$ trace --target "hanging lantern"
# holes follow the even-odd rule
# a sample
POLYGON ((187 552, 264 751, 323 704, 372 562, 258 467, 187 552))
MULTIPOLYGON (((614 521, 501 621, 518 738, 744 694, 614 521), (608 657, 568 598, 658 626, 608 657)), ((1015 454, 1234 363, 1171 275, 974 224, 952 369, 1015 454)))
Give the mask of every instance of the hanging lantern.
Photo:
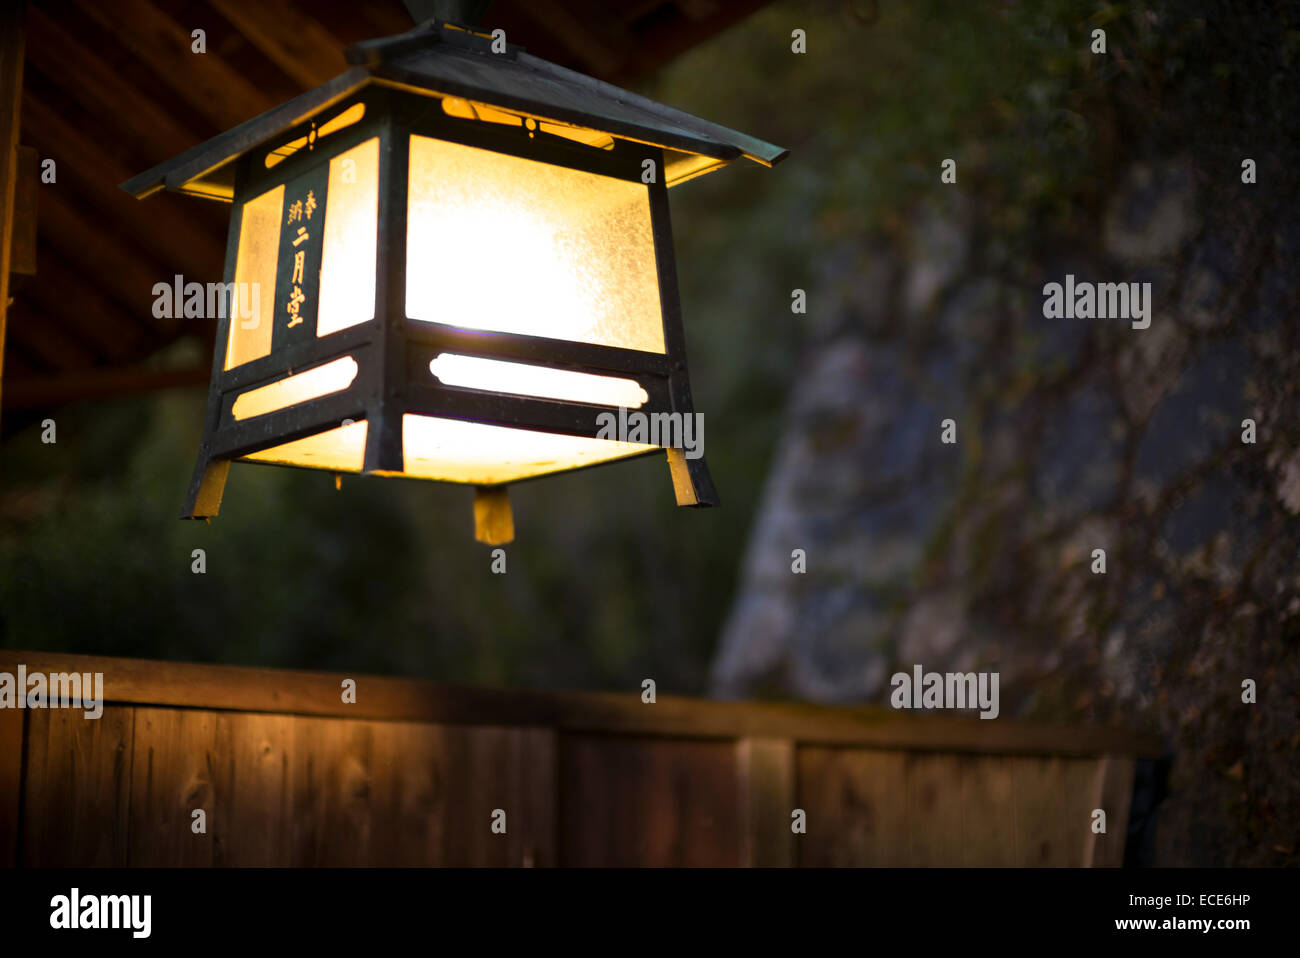
POLYGON ((666 450, 678 505, 707 506, 718 502, 704 459, 681 442, 687 417, 693 417, 666 189, 743 156, 770 166, 786 151, 533 57, 495 37, 434 20, 402 35, 353 45, 346 73, 123 184, 138 199, 165 188, 233 203, 225 277, 228 307, 219 322, 207 416, 184 518, 215 517, 232 460, 454 482, 475 486, 476 537, 495 544, 513 538, 507 484, 666 450))

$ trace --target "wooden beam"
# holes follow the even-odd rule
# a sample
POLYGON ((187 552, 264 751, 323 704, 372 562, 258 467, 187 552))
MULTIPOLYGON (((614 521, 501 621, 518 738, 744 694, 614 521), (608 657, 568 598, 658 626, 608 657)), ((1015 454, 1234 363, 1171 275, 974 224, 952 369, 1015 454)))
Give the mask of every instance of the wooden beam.
POLYGON ((6 409, 33 408, 44 409, 82 400, 107 398, 174 388, 196 389, 205 387, 209 384, 210 369, 206 367, 186 367, 175 369, 157 369, 139 366, 88 369, 75 373, 36 378, 11 380, 4 398, 6 409))
POLYGON ((88 17, 149 65, 157 75, 167 81, 192 108, 224 131, 269 109, 274 103, 241 73, 234 69, 214 49, 200 55, 192 52, 192 30, 206 27, 204 23, 179 23, 148 0, 117 0, 109 5, 98 0, 77 0, 77 9, 88 17))
POLYGON ((338 692, 344 676, 327 673, 191 664, 0 649, 0 670, 11 670, 24 661, 30 671, 104 672, 106 699, 112 702, 483 725, 552 727, 567 730, 679 736, 693 738, 783 738, 802 743, 849 744, 916 750, 1059 756, 1137 755, 1154 757, 1164 753, 1164 743, 1153 734, 1112 726, 1053 726, 1014 720, 918 716, 877 707, 838 708, 803 704, 707 701, 660 695, 653 708, 642 704, 639 687, 624 693, 547 692, 459 687, 419 680, 357 676, 357 703, 344 705, 338 692))
POLYGON ((322 84, 348 69, 341 43, 317 20, 302 11, 289 0, 260 0, 256 3, 249 3, 245 0, 208 0, 211 4, 257 48, 281 70, 306 90, 322 84))
POLYGON ((24 53, 24 3, 15 1, 0 5, 0 387, 3 382, 3 356, 10 296, 10 268, 18 160, 18 146, 24 53))
POLYGON ((28 13, 29 62, 42 76, 69 96, 90 114, 111 120, 117 118, 130 129, 131 138, 142 154, 142 169, 194 147, 200 140, 165 109, 125 79, 100 56, 67 32, 40 8, 34 7, 28 13))

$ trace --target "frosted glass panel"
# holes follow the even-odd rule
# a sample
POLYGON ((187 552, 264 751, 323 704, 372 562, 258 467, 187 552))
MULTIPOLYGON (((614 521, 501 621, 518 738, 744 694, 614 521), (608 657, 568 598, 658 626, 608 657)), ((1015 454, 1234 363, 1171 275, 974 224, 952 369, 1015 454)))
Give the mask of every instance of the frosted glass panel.
POLYGON ((479 423, 408 414, 403 417, 404 476, 488 485, 580 467, 648 452, 659 447, 647 445, 546 433, 479 423))
MULTIPOLYGON (((655 451, 658 446, 553 434, 472 422, 408 414, 403 417, 404 471, 378 474, 488 485, 573 469, 655 451)), ((368 424, 363 420, 242 457, 248 460, 348 472, 362 471, 368 424)))
POLYGON ((291 375, 274 383, 245 392, 236 397, 231 410, 234 420, 244 420, 344 390, 354 381, 359 369, 357 362, 352 357, 345 357, 300 373, 291 375))
POLYGON ((378 138, 373 138, 330 160, 320 279, 320 291, 317 336, 323 336, 373 319, 375 312, 378 197, 378 138))
POLYGON ((360 472, 363 462, 367 431, 367 423, 363 420, 244 456, 246 460, 292 465, 337 471, 360 472))
POLYGON ((280 227, 285 187, 279 186, 246 202, 242 212, 235 273, 235 292, 231 300, 229 334, 224 369, 229 369, 269 354, 271 349, 277 264, 280 240, 280 227), (253 295, 253 284, 257 285, 257 296, 253 295))
POLYGON ((635 380, 556 369, 528 364, 447 353, 443 353, 430 362, 430 370, 443 384, 509 394, 565 400, 617 407, 638 408, 648 400, 647 392, 635 380))
POLYGON ((411 136, 408 222, 407 313, 410 318, 467 328, 523 334, 663 353, 664 342, 647 186, 420 136, 411 136))

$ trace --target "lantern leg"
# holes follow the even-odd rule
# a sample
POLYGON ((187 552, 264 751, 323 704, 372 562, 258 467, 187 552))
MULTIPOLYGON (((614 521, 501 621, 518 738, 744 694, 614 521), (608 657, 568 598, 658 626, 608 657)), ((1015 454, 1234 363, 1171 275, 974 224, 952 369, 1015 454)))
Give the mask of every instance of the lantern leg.
POLYGON ((366 473, 380 471, 400 474, 404 469, 404 456, 402 432, 402 415, 389 406, 367 411, 368 429, 362 471, 366 473))
POLYGON ((683 450, 676 448, 667 448, 667 457, 677 504, 686 507, 711 507, 720 505, 720 500, 703 457, 692 459, 686 457, 683 450))
POLYGON ((475 539, 489 545, 501 545, 514 541, 513 515, 506 486, 476 486, 474 492, 474 501, 473 508, 475 523, 475 539))
POLYGON ((182 519, 194 519, 215 517, 219 512, 230 464, 229 460, 213 460, 208 458, 204 449, 200 454, 190 486, 182 519))

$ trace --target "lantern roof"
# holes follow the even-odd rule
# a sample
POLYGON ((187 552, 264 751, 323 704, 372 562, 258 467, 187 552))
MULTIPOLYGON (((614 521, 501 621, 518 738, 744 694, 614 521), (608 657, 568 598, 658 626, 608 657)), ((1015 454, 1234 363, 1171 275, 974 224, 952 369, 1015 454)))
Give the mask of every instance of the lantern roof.
POLYGON ((438 96, 459 98, 498 109, 659 146, 668 151, 665 179, 669 186, 742 157, 769 167, 782 160, 789 151, 525 53, 523 47, 507 44, 504 53, 492 52, 493 37, 433 19, 405 33, 351 45, 345 52, 351 68, 333 79, 231 129, 121 184, 121 188, 139 199, 164 189, 230 201, 233 197, 235 161, 289 129, 324 112, 367 85, 376 84, 438 96))

